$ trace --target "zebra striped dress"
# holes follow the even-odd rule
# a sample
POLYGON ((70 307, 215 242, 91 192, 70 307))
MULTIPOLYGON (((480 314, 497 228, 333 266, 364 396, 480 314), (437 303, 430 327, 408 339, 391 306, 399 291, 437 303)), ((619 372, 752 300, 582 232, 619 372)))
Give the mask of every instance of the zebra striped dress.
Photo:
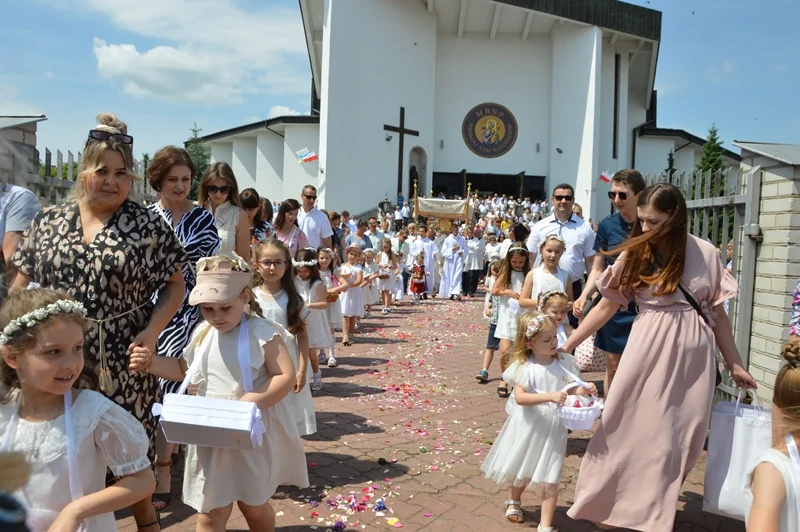
MULTIPOLYGON (((174 230, 188 255, 190 262, 183 265, 183 273, 186 286, 184 301, 181 307, 159 336, 156 348, 157 355, 177 358, 181 356, 196 326, 200 320, 200 306, 189 306, 188 301, 189 295, 196 283, 195 276, 195 265, 200 258, 211 256, 219 250, 220 240, 213 216, 209 211, 197 206, 183 216, 174 230)), ((163 394, 176 392, 181 383, 158 379, 163 394)), ((158 213, 173 227, 173 220, 171 211, 163 209, 158 202, 149 207, 158 213)), ((158 293, 153 294, 153 301, 157 301, 158 293)))

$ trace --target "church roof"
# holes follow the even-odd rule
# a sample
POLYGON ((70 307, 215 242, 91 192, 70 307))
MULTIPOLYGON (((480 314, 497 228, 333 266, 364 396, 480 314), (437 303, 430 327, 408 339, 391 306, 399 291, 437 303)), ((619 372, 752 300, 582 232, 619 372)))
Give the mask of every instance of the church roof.
MULTIPOLYGON (((679 138, 691 143, 702 147, 707 140, 681 129, 662 128, 651 126, 647 126, 639 129, 639 137, 664 137, 679 138)), ((726 148, 722 147, 722 155, 737 162, 741 161, 742 157, 738 154, 726 148)))
POLYGON ((616 0, 494 0, 495 2, 527 9, 578 22, 600 27, 605 29, 655 41, 661 41, 661 28, 662 12, 616 0))
POLYGON ((796 144, 771 143, 759 142, 737 141, 735 140, 732 145, 739 147, 744 151, 748 151, 759 155, 764 156, 789 165, 800 166, 800 145, 796 144))
POLYGON ((318 115, 308 116, 310 115, 293 115, 291 116, 282 116, 256 122, 217 132, 200 137, 201 142, 208 142, 263 129, 270 129, 276 126, 285 125, 301 124, 306 124, 310 125, 319 124, 320 118, 318 115))

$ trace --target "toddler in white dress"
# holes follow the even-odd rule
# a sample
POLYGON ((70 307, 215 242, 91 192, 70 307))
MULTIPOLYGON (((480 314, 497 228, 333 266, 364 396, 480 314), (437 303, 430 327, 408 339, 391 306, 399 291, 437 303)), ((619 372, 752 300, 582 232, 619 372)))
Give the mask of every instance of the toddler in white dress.
MULTIPOLYGON (((519 318, 518 331, 512 362, 503 375, 503 379, 514 387, 514 400, 509 400, 508 417, 481 468, 487 478, 510 489, 510 498, 505 502, 507 520, 516 523, 524 522, 521 506, 521 496, 525 489, 537 489, 542 495, 541 519, 538 532, 552 532, 552 522, 556 507, 562 467, 566 452, 567 431, 562 424, 556 409, 566 401, 567 395, 566 387, 571 383, 585 384, 579 378, 579 371, 571 355, 559 355, 557 349, 556 324, 550 316, 537 313, 525 313, 519 318)), ((575 394, 586 395, 587 388, 575 387, 575 394)), ((596 387, 587 383, 588 393, 596 395, 596 387)))
POLYGON ((266 430, 261 445, 250 450, 188 445, 183 484, 183 502, 198 511, 197 530, 224 530, 234 502, 238 505, 251 530, 275 530, 275 514, 269 502, 280 484, 308 487, 307 469, 301 439, 288 406, 283 400, 289 394, 295 381, 294 368, 279 325, 257 315, 258 308, 249 289, 252 272, 246 261, 232 253, 201 259, 197 265, 197 284, 190 294, 189 305, 199 305, 206 321, 197 327, 181 359, 147 355, 131 354, 131 368, 174 381, 184 381, 188 369, 196 359, 200 360, 190 382, 198 386, 197 396, 226 400, 254 402, 259 408, 266 430), (240 365, 240 360, 249 360, 249 367, 240 365))
POLYGON ((326 285, 321 278, 318 266, 317 253, 312 247, 298 251, 293 263, 296 273, 295 282, 299 293, 309 311, 309 315, 306 321, 308 334, 310 361, 316 360, 318 365, 313 375, 312 390, 319 391, 322 387, 322 374, 319 364, 318 350, 333 348, 334 338, 328 325, 327 312, 328 305, 326 285))
MULTIPOLYGON (((84 307, 65 294, 49 289, 36 288, 11 294, 0 312, 0 350, 3 356, 0 361, 0 451, 25 453, 31 468, 31 478, 15 494, 27 512, 27 527, 32 532, 44 532, 52 529, 88 532, 117 531, 114 513, 152 495, 155 485, 147 454, 149 442, 143 427, 133 416, 101 394, 84 388, 98 386, 94 369, 84 366, 84 307), (112 488, 105 488, 106 468, 121 479, 112 488)), ((157 526, 157 522, 139 525, 141 529, 157 526)))

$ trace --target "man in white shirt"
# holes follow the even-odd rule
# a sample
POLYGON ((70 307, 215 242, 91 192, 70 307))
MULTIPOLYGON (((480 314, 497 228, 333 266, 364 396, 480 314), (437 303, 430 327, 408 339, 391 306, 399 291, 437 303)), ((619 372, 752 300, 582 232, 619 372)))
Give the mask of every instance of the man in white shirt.
POLYGON ((394 212, 393 219, 394 231, 399 231, 403 226, 403 216, 401 206, 397 205, 394 212))
POLYGON ((465 288, 467 297, 474 297, 476 293, 480 276, 483 270, 485 250, 485 241, 482 237, 482 229, 476 226, 472 230, 472 234, 467 242, 468 252, 465 265, 465 270, 467 281, 465 288))
POLYGON ((366 234, 370 239, 372 243, 373 250, 380 250, 382 241, 384 237, 383 232, 378 229, 378 219, 375 217, 370 217, 368 221, 368 230, 366 234))
POLYGON ((306 237, 310 246, 316 249, 322 246, 330 248, 333 231, 329 220, 327 216, 314 206, 317 199, 317 191, 315 187, 311 185, 306 185, 301 192, 302 208, 299 210, 297 220, 299 227, 306 237))
POLYGON ((408 225, 411 215, 411 210, 409 206, 408 202, 405 202, 401 210, 402 216, 402 223, 404 227, 408 225))
POLYGON ((341 214, 342 219, 341 228, 343 229, 347 228, 351 234, 357 232, 357 220, 350 217, 349 211, 343 210, 341 214))
POLYGON ((395 233, 391 228, 390 226, 390 222, 388 219, 384 219, 381 226, 381 230, 383 234, 383 238, 388 238, 390 239, 394 237, 395 233))
POLYGON ((444 263, 442 269, 442 278, 439 292, 442 297, 447 297, 452 300, 461 300, 464 266, 468 249, 466 241, 459 233, 459 225, 454 222, 451 226, 451 230, 450 235, 446 237, 442 245, 442 253, 444 257, 444 263))
MULTIPOLYGON (((556 185, 553 194, 553 214, 541 220, 534 225, 527 242, 527 247, 530 254, 531 263, 535 264, 540 244, 546 236, 554 234, 559 235, 566 243, 566 249, 559 262, 559 266, 568 273, 573 282, 573 297, 577 298, 581 294, 585 273, 591 270, 595 253, 594 249, 595 234, 591 227, 580 218, 573 214, 574 196, 574 188, 568 184, 556 185)), ((574 321, 571 314, 570 321, 574 321)))

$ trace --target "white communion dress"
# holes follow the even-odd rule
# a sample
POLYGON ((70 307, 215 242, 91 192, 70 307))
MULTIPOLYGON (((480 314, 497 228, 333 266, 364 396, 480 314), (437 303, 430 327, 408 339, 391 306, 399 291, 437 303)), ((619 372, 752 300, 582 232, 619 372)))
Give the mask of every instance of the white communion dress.
MULTIPOLYGON (((495 337, 499 339, 505 339, 513 341, 516 339, 518 320, 517 314, 510 304, 511 299, 508 295, 499 297, 497 326, 495 332, 495 337)), ((509 286, 508 288, 518 293, 521 292, 525 276, 522 271, 512 271, 509 286)), ((519 308, 517 304, 516 308, 519 308)))
MULTIPOLYGON (((326 310, 309 309, 309 315, 306 322, 310 348, 325 348, 332 347, 334 343, 333 335, 331 333, 326 310)), ((312 284, 310 280, 303 280, 296 277, 296 285, 301 296, 306 304, 315 303, 319 302, 316 296, 316 291, 319 286, 325 286, 321 280, 316 281, 312 284)), ((332 304, 337 306, 338 302, 332 304)))
MULTIPOLYGON (((340 301, 343 295, 340 292, 338 301, 329 303, 327 311, 326 311, 329 327, 337 328, 342 326, 342 307, 340 301)), ((336 275, 338 275, 338 269, 333 272, 320 270, 320 274, 328 290, 338 287, 340 284, 336 275)))
MULTIPOLYGON (((506 487, 523 487, 540 490, 544 496, 552 495, 554 489, 558 489, 567 443, 567 431, 556 411, 556 404, 548 402, 535 406, 520 406, 510 397, 506 410, 509 415, 481 468, 487 478, 506 487)), ((559 391, 574 380, 563 370, 566 369, 576 375, 580 374, 572 355, 562 355, 562 360, 545 365, 533 362, 532 358, 522 364, 515 360, 503 374, 503 379, 512 387, 519 385, 527 392, 534 393, 534 388, 546 393, 559 391)))
POLYGON ((349 284, 350 288, 340 296, 340 303, 343 316, 352 317, 362 317, 364 314, 364 299, 362 295, 362 288, 353 286, 356 280, 358 272, 363 270, 359 265, 351 265, 347 263, 340 267, 339 271, 341 275, 349 284))
MULTIPOLYGON (((292 485, 302 488, 309 486, 306 461, 301 439, 288 404, 283 400, 268 408, 260 410, 266 428, 261 447, 250 450, 228 449, 188 445, 183 484, 183 502, 202 513, 239 501, 251 506, 261 506, 271 498, 279 485, 292 485)), ((185 362, 191 366, 195 356, 210 342, 207 358, 192 379, 192 383, 198 385, 198 396, 232 400, 239 400, 244 394, 241 371, 238 359, 238 338, 240 326, 222 333, 204 323, 197 327, 184 353, 185 362)), ((276 335, 281 334, 280 327, 270 321, 257 317, 251 317, 246 321, 250 340, 250 359, 254 389, 260 387, 270 378, 265 363, 263 348, 276 335)))
MULTIPOLYGON (((296 372, 299 368, 300 361, 297 337, 288 331, 288 318, 287 313, 288 297, 284 291, 280 291, 275 299, 259 287, 253 290, 255 297, 261 308, 264 317, 276 323, 281 326, 281 332, 293 362, 296 372)), ((309 384, 312 376, 309 363, 306 375, 306 384, 299 393, 291 391, 284 400, 288 405, 301 435, 310 435, 317 431, 315 410, 314 403, 309 384)), ((301 319, 308 321, 309 311, 304 305, 301 314, 301 319)))
MULTIPOLYGON (((72 391, 76 395, 71 407, 71 422, 77 453, 78 472, 72 471, 69 466, 66 419, 64 413, 53 420, 35 423, 17 417, 19 391, 8 404, 0 404, 0 452, 15 451, 25 453, 32 470, 28 483, 14 494, 27 510, 30 532, 46 532, 62 510, 73 500, 70 484, 70 475, 77 474, 84 495, 98 492, 106 488, 106 469, 110 469, 115 476, 127 476, 151 467, 147 455, 149 440, 142 425, 131 415, 101 394, 90 390, 72 391)), ((106 532, 118 530, 113 511, 86 519, 81 532, 106 532)))

